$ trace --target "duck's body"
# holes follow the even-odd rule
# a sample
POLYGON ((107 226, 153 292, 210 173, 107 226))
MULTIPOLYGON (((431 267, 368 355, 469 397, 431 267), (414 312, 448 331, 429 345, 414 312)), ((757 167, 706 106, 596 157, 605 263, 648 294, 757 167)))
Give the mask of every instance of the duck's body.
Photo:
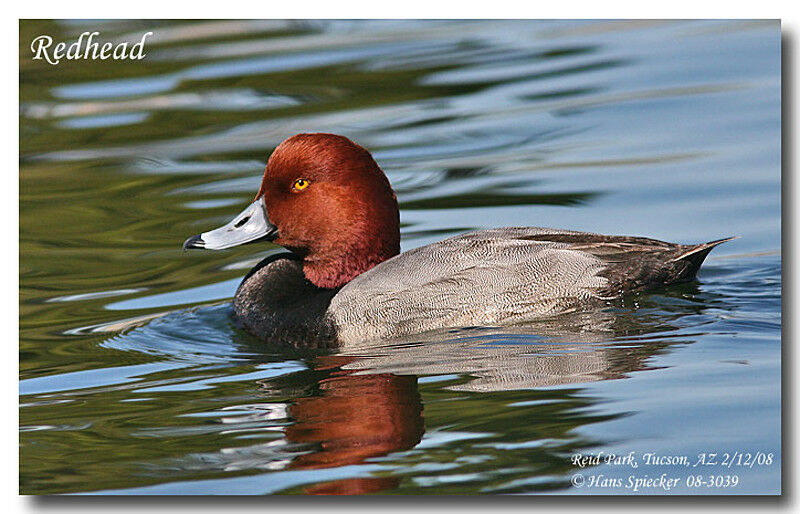
POLYGON ((709 251, 724 240, 698 245, 679 245, 645 238, 605 235, 535 227, 513 227, 471 232, 408 251, 379 264, 338 289, 317 288, 303 276, 302 262, 288 253, 269 258, 243 280, 233 301, 235 316, 249 332, 294 346, 337 344, 349 345, 374 340, 386 340, 446 327, 491 326, 519 323, 560 314, 644 290, 693 279, 709 251))
POLYGON ((399 254, 399 218, 396 199, 385 176, 367 151, 343 137, 327 134, 301 134, 281 143, 271 157, 256 201, 226 226, 188 239, 183 247, 220 249, 261 239, 270 239, 292 251, 265 259, 244 278, 232 302, 236 319, 249 332, 267 341, 303 347, 385 340, 441 328, 519 323, 570 311, 637 292, 693 279, 710 249, 728 239, 697 245, 681 245, 640 237, 614 236, 535 227, 503 228, 470 232, 399 254))

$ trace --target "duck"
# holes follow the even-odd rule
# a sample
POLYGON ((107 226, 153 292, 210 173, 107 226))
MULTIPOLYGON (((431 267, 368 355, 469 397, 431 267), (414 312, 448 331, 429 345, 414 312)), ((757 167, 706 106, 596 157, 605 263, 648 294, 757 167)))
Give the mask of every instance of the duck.
POLYGON ((232 315, 237 325, 262 341, 298 347, 362 345, 450 328, 517 325, 578 310, 596 308, 626 296, 694 279, 708 252, 731 237, 700 244, 678 244, 642 237, 610 235, 528 226, 493 228, 468 232, 400 253, 399 203, 388 179, 368 150, 340 134, 305 133, 286 138, 270 155, 255 199, 225 226, 187 238, 182 249, 220 250, 266 240, 285 249, 267 256, 245 275, 232 300, 232 315))

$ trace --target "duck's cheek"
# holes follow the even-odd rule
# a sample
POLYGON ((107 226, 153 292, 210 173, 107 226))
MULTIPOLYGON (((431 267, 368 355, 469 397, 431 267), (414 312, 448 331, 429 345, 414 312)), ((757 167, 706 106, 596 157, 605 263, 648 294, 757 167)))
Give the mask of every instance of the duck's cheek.
POLYGON ((309 246, 307 242, 294 237, 286 236, 281 236, 274 240, 274 243, 287 249, 304 258, 309 252, 309 246))
POLYGON ((274 243, 287 248, 291 248, 296 246, 299 244, 292 238, 281 235, 273 241, 274 243))
POLYGON ((326 237, 326 232, 322 226, 315 222, 311 222, 307 220, 302 220, 295 222, 287 222, 283 231, 279 230, 279 235, 288 243, 305 246, 315 246, 317 242, 322 240, 326 237))

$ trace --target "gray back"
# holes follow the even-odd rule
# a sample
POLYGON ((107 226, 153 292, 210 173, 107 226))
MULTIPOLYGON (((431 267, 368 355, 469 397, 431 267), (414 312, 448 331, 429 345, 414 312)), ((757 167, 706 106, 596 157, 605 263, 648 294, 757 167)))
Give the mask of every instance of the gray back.
POLYGON ((573 248, 572 243, 547 240, 547 235, 584 234, 579 232, 532 227, 513 227, 470 232, 406 252, 384 262, 352 280, 335 295, 327 312, 335 324, 340 341, 344 343, 375 339, 386 339, 445 327, 510 324, 573 310, 577 302, 594 299, 609 280, 598 275, 605 263, 593 255, 573 248))

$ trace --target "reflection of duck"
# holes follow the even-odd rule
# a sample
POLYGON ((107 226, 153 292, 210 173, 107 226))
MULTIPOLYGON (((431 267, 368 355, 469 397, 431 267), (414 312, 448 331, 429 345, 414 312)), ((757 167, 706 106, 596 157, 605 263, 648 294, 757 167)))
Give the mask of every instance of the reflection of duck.
POLYGON ((348 347, 342 350, 343 355, 360 356, 343 367, 365 373, 425 375, 457 374, 470 376, 470 380, 449 387, 456 390, 484 392, 535 388, 622 378, 628 373, 646 368, 646 359, 676 340, 658 338, 648 334, 674 329, 664 315, 651 319, 628 312, 596 311, 565 314, 554 320, 541 320, 521 326, 475 329, 426 334, 425 338, 395 340, 390 345, 376 346, 348 347), (646 344, 629 344, 641 336, 647 336, 646 344))
POLYGON ((301 134, 284 141, 271 155, 256 200, 229 224, 186 240, 184 248, 222 249, 262 239, 274 241, 293 253, 264 260, 244 278, 233 302, 236 317, 248 331, 263 339, 298 344, 332 340, 344 343, 391 338, 447 327, 519 323, 573 310, 580 305, 617 298, 624 294, 692 279, 709 251, 723 240, 697 245, 681 245, 637 237, 614 236, 530 227, 504 228, 471 232, 399 254, 399 219, 397 201, 388 180, 368 152, 344 137, 330 134, 301 134))
MULTIPOLYGON (((297 399, 288 411, 295 423, 286 428, 286 439, 292 443, 314 444, 317 449, 297 457, 290 467, 297 469, 314 469, 335 467, 361 463, 366 459, 414 447, 420 440, 424 431, 421 400, 417 388, 416 377, 379 374, 352 376, 352 372, 337 370, 319 382, 319 395, 297 399)), ((396 487, 396 479, 368 477, 341 480, 308 488, 308 493, 335 494, 355 494, 396 487)), ((325 367, 343 364, 348 361, 339 358, 323 358, 325 367)))
MULTIPOLYGON (((552 446, 531 444, 529 430, 524 435, 531 462, 547 462, 548 487, 562 487, 557 477, 572 470, 566 457, 589 443, 570 431, 578 425, 608 419, 585 410, 582 414, 574 409, 589 406, 594 401, 584 396, 576 397, 570 389, 523 391, 540 387, 621 378, 632 372, 647 369, 647 359, 672 344, 688 342, 686 338, 675 338, 673 321, 685 314, 685 309, 648 315, 641 310, 576 313, 560 317, 557 323, 546 320, 524 326, 444 332, 380 347, 370 344, 358 348, 352 347, 332 355, 309 357, 311 369, 261 381, 262 389, 269 397, 297 397, 287 411, 293 424, 285 429, 286 440, 311 450, 292 459, 290 469, 321 469, 369 462, 373 458, 415 447, 423 434, 422 402, 417 377, 424 374, 448 377, 447 389, 461 391, 464 396, 447 402, 433 402, 425 407, 426 419, 431 415, 435 428, 465 424, 482 433, 497 433, 507 445, 507 434, 513 423, 526 423, 542 439, 559 443, 552 446), (477 417, 461 409, 462 401, 481 409, 477 417), (512 412, 494 413, 490 410, 510 404, 521 405, 512 412), (484 394, 501 395, 503 400, 483 401, 484 394)), ((355 494, 397 488, 401 480, 395 475, 340 479, 302 487, 303 492, 322 494, 355 494)), ((481 451, 491 452, 488 445, 481 451)))

